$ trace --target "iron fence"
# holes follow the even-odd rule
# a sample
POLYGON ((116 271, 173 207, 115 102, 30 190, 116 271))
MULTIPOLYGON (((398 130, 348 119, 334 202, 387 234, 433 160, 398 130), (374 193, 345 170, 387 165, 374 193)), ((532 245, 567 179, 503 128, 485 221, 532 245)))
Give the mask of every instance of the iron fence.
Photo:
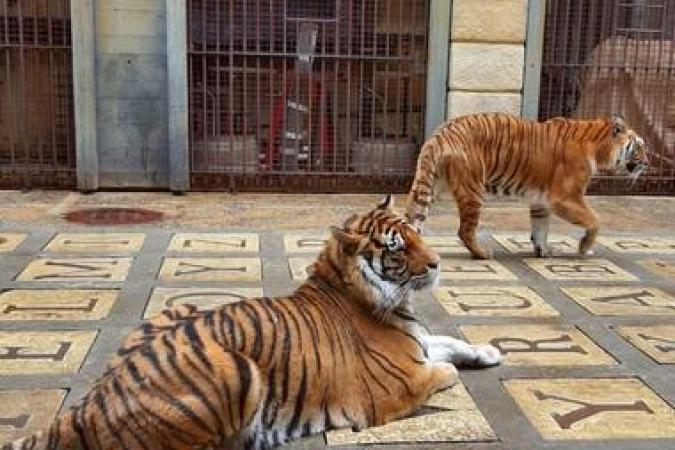
POLYGON ((650 151, 650 170, 633 186, 623 178, 605 174, 596 175, 591 186, 592 192, 607 194, 633 193, 656 194, 675 194, 675 0, 548 0, 547 4, 539 108, 540 119, 563 116, 588 118, 622 113, 629 124, 645 138, 650 151))
POLYGON ((69 0, 0 0, 0 187, 10 188, 51 187, 71 187, 75 185, 75 162, 72 75, 71 30, 69 0))
POLYGON ((189 144, 191 183, 196 189, 266 189, 332 191, 406 190, 413 171, 417 150, 423 140, 426 68, 428 0, 188 0, 189 144))

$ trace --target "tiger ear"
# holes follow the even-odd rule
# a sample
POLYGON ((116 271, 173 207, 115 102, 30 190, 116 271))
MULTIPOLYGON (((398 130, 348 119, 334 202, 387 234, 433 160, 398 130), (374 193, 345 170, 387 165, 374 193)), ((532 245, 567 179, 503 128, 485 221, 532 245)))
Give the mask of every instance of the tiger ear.
POLYGON ((354 214, 352 215, 346 219, 343 225, 343 229, 347 229, 355 222, 358 217, 358 215, 356 214, 354 214))
POLYGON ((383 210, 388 210, 392 209, 394 203, 392 194, 388 194, 384 199, 379 202, 376 209, 383 210))
POLYGON ((611 118, 612 126, 612 132, 614 137, 616 137, 623 132, 625 128, 625 124, 623 115, 616 113, 614 114, 613 114, 611 118))
POLYGON ((360 242, 359 238, 352 235, 340 228, 335 226, 330 226, 330 231, 332 236, 338 243, 341 249, 347 254, 352 255, 357 253, 359 246, 360 242))

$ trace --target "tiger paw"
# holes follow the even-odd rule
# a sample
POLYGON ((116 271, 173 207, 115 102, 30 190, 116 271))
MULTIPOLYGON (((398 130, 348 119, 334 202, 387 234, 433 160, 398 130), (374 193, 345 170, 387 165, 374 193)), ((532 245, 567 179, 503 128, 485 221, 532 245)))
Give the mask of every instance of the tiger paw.
POLYGON ((473 347, 476 353, 475 366, 480 367, 486 367, 498 365, 502 360, 502 356, 499 350, 494 346, 490 344, 480 344, 478 345, 474 345, 473 347))
POLYGON ((582 257, 586 257, 593 256, 594 254, 593 250, 589 246, 585 245, 584 239, 582 239, 579 244, 578 250, 578 254, 582 257))
POLYGON ((553 250, 547 247, 535 245, 534 249, 534 253, 535 257, 542 258, 550 258, 554 257, 554 254, 553 250))
POLYGON ((484 260, 486 260, 493 259, 494 253, 492 249, 486 250, 482 249, 478 249, 476 250, 471 252, 472 256, 473 259, 484 260))

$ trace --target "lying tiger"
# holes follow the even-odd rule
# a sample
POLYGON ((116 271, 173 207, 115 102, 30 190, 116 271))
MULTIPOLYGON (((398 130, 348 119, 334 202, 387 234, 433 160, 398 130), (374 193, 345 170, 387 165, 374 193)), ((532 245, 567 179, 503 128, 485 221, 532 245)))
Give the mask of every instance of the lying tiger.
POLYGON ((414 295, 435 285, 439 272, 439 258, 401 217, 392 211, 390 196, 374 210, 349 218, 342 228, 332 227, 332 236, 313 267, 313 275, 289 297, 252 299, 202 312, 189 305, 170 309, 147 321, 128 337, 106 372, 82 399, 55 422, 48 431, 7 445, 2 450, 87 448, 106 449, 186 449, 210 446, 223 449, 256 449, 277 446, 288 440, 340 427, 366 428, 409 415, 434 393, 451 387, 458 381, 455 365, 485 367, 500 363, 500 351, 489 345, 471 345, 451 337, 429 335, 411 310, 414 295))
POLYGON ((418 158, 415 176, 409 196, 406 217, 413 226, 420 228, 427 217, 429 205, 433 201, 435 188, 445 183, 456 200, 460 218, 459 236, 474 258, 485 259, 491 255, 480 247, 476 238, 476 230, 485 191, 495 194, 524 196, 530 198, 531 238, 537 257, 551 257, 551 251, 547 245, 550 212, 571 223, 585 228, 585 234, 580 241, 578 250, 581 255, 589 254, 596 238, 599 226, 597 216, 585 201, 584 196, 591 177, 599 168, 612 169, 616 172, 628 174, 635 179, 649 165, 643 139, 625 124, 622 117, 614 115, 611 119, 581 120, 558 118, 542 122, 531 121, 505 114, 494 113, 464 116, 446 122, 424 144, 418 158))

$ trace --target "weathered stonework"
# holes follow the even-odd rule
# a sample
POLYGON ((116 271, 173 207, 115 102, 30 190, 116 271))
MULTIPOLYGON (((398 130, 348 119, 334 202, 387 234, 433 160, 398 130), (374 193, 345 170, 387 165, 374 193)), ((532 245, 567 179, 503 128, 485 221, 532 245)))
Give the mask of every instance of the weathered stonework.
POLYGON ((523 80, 524 50, 523 45, 497 45, 490 43, 452 43, 451 48, 452 63, 450 67, 450 89, 456 89, 482 91, 508 91, 519 92, 522 87, 523 80))
POLYGON ((525 41, 526 31, 527 0, 492 0, 488 2, 477 2, 473 0, 453 0, 453 22, 451 31, 453 40, 521 43, 525 41))
POLYGON ((448 118, 469 114, 491 112, 503 112, 521 115, 523 82, 525 62, 525 44, 528 0, 497 0, 489 2, 477 2, 470 0, 456 0, 453 6, 448 85, 449 90, 447 114, 448 118))
POLYGON ((521 109, 522 97, 520 93, 479 92, 450 91, 448 98, 448 107, 447 111, 448 118, 453 118, 461 115, 486 112, 505 112, 513 114, 519 114, 521 109))

